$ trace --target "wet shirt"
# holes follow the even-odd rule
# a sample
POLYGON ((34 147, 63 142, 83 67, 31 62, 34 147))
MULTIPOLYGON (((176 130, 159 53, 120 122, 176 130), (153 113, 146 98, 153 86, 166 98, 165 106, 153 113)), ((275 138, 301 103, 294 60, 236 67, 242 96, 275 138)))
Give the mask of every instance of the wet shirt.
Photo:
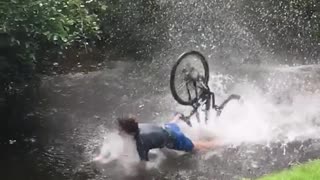
POLYGON ((168 132, 165 130, 160 126, 152 124, 145 124, 141 123, 140 125, 139 123, 139 134, 135 137, 136 139, 137 150, 141 160, 147 161, 149 160, 148 155, 148 153, 150 149, 161 148, 165 147, 169 140, 170 140, 168 132))

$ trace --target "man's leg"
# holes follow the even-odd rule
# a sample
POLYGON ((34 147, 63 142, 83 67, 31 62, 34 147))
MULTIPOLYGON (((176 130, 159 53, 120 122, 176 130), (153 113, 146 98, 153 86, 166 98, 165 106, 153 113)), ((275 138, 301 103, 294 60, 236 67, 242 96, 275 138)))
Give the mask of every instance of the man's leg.
MULTIPOLYGON (((222 145, 222 143, 216 140, 199 140, 195 141, 192 141, 193 147, 194 145, 194 150, 199 151, 207 151, 222 145)), ((182 121, 181 118, 183 116, 179 113, 178 112, 170 122, 171 123, 176 123, 180 121, 180 122, 182 121)), ((183 121, 183 122, 187 123, 184 121, 183 121)))

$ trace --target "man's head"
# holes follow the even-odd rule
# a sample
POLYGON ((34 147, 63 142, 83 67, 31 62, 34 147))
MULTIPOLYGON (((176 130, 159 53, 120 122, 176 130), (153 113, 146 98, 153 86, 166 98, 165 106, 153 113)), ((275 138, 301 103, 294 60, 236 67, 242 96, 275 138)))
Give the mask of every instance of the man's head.
POLYGON ((134 118, 128 117, 130 118, 118 118, 118 123, 120 130, 120 131, 124 131, 126 133, 130 135, 136 135, 139 131, 138 124, 134 118))

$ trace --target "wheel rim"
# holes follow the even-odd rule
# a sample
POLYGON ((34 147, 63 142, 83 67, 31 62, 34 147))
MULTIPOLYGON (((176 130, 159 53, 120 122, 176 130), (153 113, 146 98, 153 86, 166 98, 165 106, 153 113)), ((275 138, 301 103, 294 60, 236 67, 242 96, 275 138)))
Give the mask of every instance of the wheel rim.
POLYGON ((179 103, 183 105, 192 105, 197 99, 197 94, 199 95, 201 89, 195 87, 191 80, 195 80, 193 78, 201 77, 206 85, 209 79, 209 68, 206 60, 204 56, 199 52, 195 51, 191 51, 183 54, 179 57, 177 62, 175 63, 171 72, 170 83, 170 88, 173 96, 175 100, 179 103), (189 93, 188 91, 189 88, 189 93))

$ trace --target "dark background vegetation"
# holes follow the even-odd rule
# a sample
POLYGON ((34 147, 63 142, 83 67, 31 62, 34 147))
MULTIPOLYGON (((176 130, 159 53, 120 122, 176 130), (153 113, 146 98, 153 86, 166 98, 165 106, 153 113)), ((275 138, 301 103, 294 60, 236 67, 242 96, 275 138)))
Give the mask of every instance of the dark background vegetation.
MULTIPOLYGON (((250 32, 263 48, 268 50, 271 54, 282 55, 287 59, 298 58, 302 64, 318 62, 320 42, 320 2, 316 0, 268 0, 258 1, 252 0, 230 1, 217 0, 213 1, 175 1, 137 0, 133 1, 125 0, 63 0, 59 1, 47 0, 6 0, 0 2, 0 89, 2 102, 6 95, 17 92, 19 84, 28 81, 37 79, 37 75, 46 74, 66 73, 78 69, 75 67, 86 66, 80 70, 93 70, 98 68, 106 61, 114 59, 112 55, 117 55, 114 57, 130 56, 137 60, 150 61, 153 53, 165 48, 174 37, 169 38, 169 33, 176 21, 172 21, 173 11, 180 9, 187 12, 188 17, 183 14, 174 14, 184 21, 192 18, 192 8, 197 9, 197 13, 205 16, 197 18, 210 26, 214 36, 220 37, 210 41, 223 50, 227 45, 222 43, 229 37, 224 37, 218 32, 232 29, 232 27, 220 28, 226 24, 220 21, 231 17, 237 21, 238 25, 250 32), (183 8, 183 3, 194 4, 190 9, 183 8), (219 13, 219 9, 225 11, 225 13, 219 13)), ((259 52, 249 52, 251 58, 255 58, 259 52)), ((230 41, 228 46, 235 46, 236 42, 230 41)), ((191 29, 195 34, 198 30, 191 29)))

